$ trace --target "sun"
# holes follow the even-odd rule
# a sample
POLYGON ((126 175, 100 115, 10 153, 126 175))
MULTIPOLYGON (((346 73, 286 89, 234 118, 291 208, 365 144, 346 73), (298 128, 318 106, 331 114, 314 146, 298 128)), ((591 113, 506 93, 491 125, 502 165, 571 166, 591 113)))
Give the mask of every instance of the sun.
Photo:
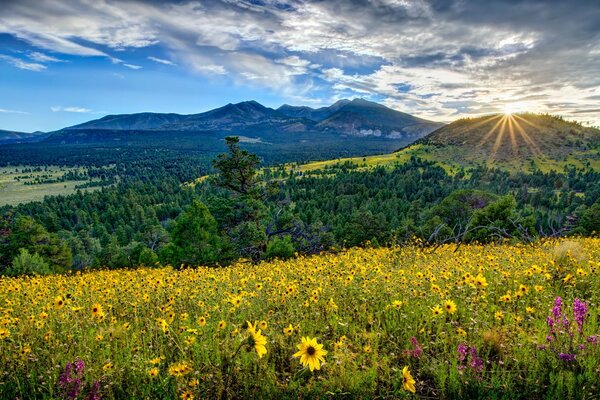
POLYGON ((519 103, 507 103, 502 106, 502 113, 508 116, 525 111, 523 104, 519 103))

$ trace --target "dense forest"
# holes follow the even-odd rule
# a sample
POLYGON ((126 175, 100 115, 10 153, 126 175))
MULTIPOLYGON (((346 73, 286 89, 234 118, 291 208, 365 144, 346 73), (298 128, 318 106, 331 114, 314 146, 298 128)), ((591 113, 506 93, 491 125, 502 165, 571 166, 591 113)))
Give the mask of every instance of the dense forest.
POLYGON ((127 161, 121 159, 109 166, 88 168, 86 173, 119 183, 90 192, 64 196, 47 197, 44 201, 0 208, 0 265, 4 274, 38 273, 106 267, 111 268, 159 265, 224 265, 240 257, 256 261, 275 257, 286 258, 298 253, 310 253, 361 245, 394 245, 417 239, 428 245, 450 242, 513 240, 530 241, 540 236, 595 235, 600 219, 600 173, 568 167, 562 172, 513 173, 482 167, 463 169, 452 175, 435 163, 412 157, 408 163, 359 171, 354 165, 341 163, 321 170, 300 173, 275 165, 258 170, 262 159, 240 146, 239 139, 227 138, 227 151, 210 160, 190 153, 175 162, 158 151, 152 154, 137 154, 127 161), (184 184, 211 171, 209 178, 196 185, 184 184))

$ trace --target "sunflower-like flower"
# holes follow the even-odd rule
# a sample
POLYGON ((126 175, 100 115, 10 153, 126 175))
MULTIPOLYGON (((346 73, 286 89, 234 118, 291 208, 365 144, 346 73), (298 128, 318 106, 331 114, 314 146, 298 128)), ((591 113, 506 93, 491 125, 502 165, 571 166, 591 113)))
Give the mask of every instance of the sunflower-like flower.
POLYGON ((267 339, 262 334, 260 328, 257 332, 256 326, 249 322, 247 322, 248 326, 247 331, 249 335, 248 340, 248 346, 255 349, 259 358, 260 358, 267 353, 266 346, 267 339))
POLYGON ((285 336, 291 336, 294 332, 294 327, 290 323, 289 326, 283 328, 283 332, 285 336))
POLYGON ((455 302, 451 300, 446 300, 444 306, 444 307, 449 314, 454 314, 457 310, 457 306, 455 302))
POLYGON ((416 382, 412 376, 408 368, 408 366, 405 366, 402 371, 403 379, 403 387, 404 389, 413 393, 416 393, 415 384, 416 382))
POLYGON ((297 345, 299 351, 294 354, 293 357, 300 357, 300 362, 304 367, 308 366, 311 372, 315 370, 319 370, 321 366, 321 363, 325 362, 324 356, 327 354, 327 351, 323 350, 323 344, 318 344, 316 338, 303 337, 301 344, 297 345))
POLYGON ((105 315, 101 305, 97 303, 95 303, 91 308, 91 314, 95 319, 100 320, 104 319, 104 317, 105 315))

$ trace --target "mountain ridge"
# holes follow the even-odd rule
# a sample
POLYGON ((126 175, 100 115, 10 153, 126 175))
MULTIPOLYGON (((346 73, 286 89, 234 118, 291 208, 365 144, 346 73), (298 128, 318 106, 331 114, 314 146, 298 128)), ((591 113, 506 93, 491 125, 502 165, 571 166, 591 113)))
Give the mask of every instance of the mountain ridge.
POLYGON ((32 132, 30 133, 26 132, 22 132, 7 130, 0 130, 0 144, 21 143, 27 143, 36 141, 41 140, 47 136, 47 133, 39 131, 32 132))
POLYGON ((221 107, 197 114, 155 113, 114 114, 80 124, 64 128, 59 131, 92 130, 149 130, 172 131, 234 131, 240 129, 272 130, 282 132, 300 132, 317 131, 356 136, 369 136, 393 139, 418 138, 434 130, 444 124, 423 119, 392 109, 380 104, 361 99, 348 100, 344 99, 329 106, 316 109, 310 107, 283 105, 277 109, 267 107, 253 100, 227 104, 221 107))

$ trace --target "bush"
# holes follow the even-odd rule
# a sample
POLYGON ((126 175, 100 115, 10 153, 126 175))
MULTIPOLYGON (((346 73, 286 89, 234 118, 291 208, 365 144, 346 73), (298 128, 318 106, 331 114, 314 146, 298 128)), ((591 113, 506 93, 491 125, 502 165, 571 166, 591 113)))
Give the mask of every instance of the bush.
POLYGON ((269 242, 267 246, 267 250, 265 256, 266 259, 278 258, 283 259, 287 259, 293 257, 295 249, 290 237, 291 236, 287 235, 283 237, 276 237, 269 242))
POLYGON ((19 254, 14 259, 12 265, 5 270, 5 275, 9 276, 30 275, 47 275, 53 272, 48 263, 37 253, 31 255, 27 249, 21 248, 19 254))

